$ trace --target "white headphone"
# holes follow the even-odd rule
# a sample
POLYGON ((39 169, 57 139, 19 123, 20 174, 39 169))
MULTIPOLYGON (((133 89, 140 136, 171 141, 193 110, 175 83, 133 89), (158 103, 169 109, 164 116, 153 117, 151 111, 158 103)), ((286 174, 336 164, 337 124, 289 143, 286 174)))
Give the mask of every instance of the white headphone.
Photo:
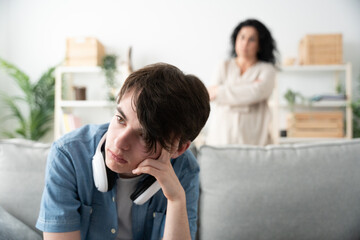
POLYGON ((101 150, 101 148, 106 139, 106 132, 103 137, 101 139, 96 149, 95 155, 94 155, 92 160, 93 174, 94 182, 97 189, 102 192, 107 192, 108 190, 108 180, 107 176, 105 163, 101 150))
MULTIPOLYGON (((101 149, 106 139, 106 132, 101 139, 97 147, 94 155, 92 161, 93 175, 94 183, 97 189, 101 192, 105 192, 109 191, 109 176, 108 176, 104 159, 101 149)), ((144 180, 144 184, 135 190, 135 191, 131 196, 131 198, 135 204, 142 205, 161 189, 160 185, 152 175, 148 175, 146 179, 144 180)))

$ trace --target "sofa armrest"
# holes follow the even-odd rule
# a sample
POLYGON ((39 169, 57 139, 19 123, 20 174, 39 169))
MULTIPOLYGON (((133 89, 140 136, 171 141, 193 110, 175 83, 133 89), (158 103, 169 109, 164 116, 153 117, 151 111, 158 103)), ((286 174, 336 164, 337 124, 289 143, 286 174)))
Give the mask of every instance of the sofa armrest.
POLYGON ((48 152, 50 148, 50 144, 46 144, 22 139, 0 139, 0 205, 9 213, 32 229, 40 234, 35 227, 36 222, 39 212, 41 197, 43 191, 46 160, 48 152))
POLYGON ((13 240, 41 240, 42 238, 39 234, 30 228, 25 224, 24 223, 13 216, 0 206, 0 239, 13 240))

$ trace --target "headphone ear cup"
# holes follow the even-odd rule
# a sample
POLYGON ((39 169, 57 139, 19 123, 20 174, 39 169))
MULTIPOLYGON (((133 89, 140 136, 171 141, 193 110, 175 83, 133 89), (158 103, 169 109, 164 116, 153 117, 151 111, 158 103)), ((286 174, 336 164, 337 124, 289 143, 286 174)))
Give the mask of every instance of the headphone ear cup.
POLYGON ((103 156, 101 152, 96 152, 92 159, 93 175, 94 183, 97 189, 102 192, 107 192, 108 190, 108 183, 107 170, 103 156))

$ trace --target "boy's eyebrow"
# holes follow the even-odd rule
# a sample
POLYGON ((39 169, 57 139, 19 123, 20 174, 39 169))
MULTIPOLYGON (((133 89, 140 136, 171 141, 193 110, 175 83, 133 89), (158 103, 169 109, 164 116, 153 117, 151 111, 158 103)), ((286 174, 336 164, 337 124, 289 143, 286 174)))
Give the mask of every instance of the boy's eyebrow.
POLYGON ((117 110, 120 114, 122 118, 123 117, 124 120, 127 120, 126 116, 120 107, 118 105, 117 110))
MULTIPOLYGON (((117 106, 117 110, 118 112, 125 121, 127 121, 126 115, 124 113, 120 107, 121 106, 117 106)), ((145 131, 142 127, 138 127, 140 128, 135 129, 138 133, 143 134, 145 133, 145 131)))

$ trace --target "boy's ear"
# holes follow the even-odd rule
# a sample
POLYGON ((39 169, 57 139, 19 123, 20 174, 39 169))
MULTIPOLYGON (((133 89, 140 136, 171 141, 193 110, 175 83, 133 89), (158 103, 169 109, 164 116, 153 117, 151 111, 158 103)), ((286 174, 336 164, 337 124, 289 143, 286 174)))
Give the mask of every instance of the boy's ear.
POLYGON ((179 147, 175 152, 171 154, 171 158, 176 158, 183 154, 190 146, 191 145, 191 141, 190 140, 184 143, 180 146, 179 147))

